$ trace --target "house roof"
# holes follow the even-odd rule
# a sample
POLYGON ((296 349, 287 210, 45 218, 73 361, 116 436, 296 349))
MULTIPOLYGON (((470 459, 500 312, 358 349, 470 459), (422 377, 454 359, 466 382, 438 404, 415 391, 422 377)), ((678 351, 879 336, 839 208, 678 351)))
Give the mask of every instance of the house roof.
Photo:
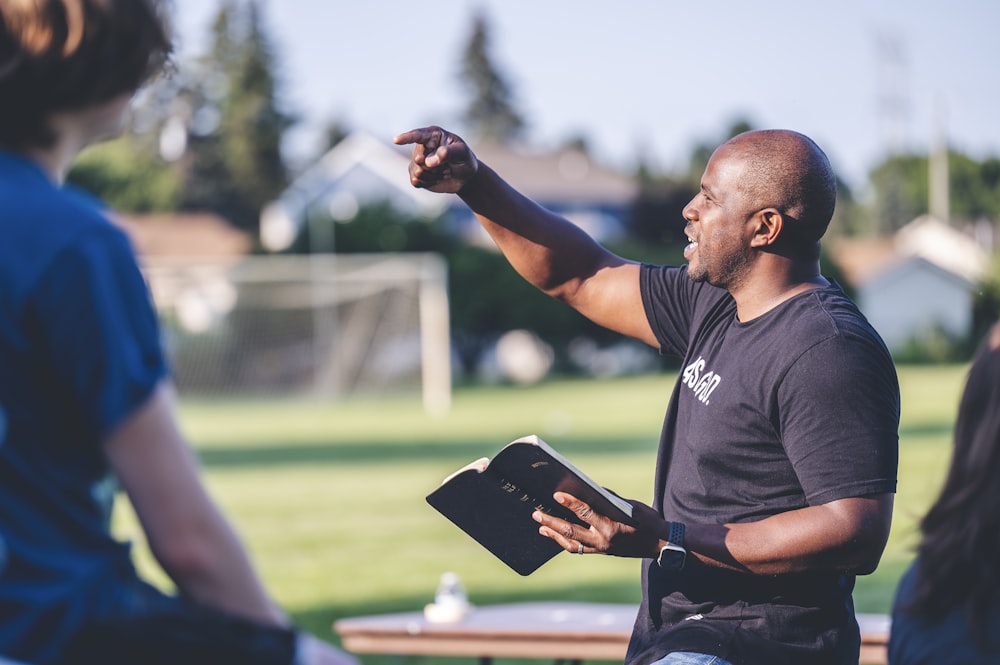
MULTIPOLYGON (((269 250, 279 251, 291 245, 305 222, 307 210, 316 203, 327 201, 331 208, 346 202, 349 208, 380 200, 388 200, 395 206, 429 217, 437 216, 456 203, 456 197, 432 193, 412 186, 407 176, 410 148, 396 146, 362 132, 355 132, 340 142, 293 181, 277 200, 266 208, 261 219, 261 241, 269 250)), ((517 151, 497 143, 473 147, 477 157, 494 169, 517 190, 545 205, 558 204, 560 208, 626 205, 638 194, 638 187, 633 179, 599 165, 579 150, 565 149, 553 152, 517 151)))
POLYGON ((640 191, 634 178, 609 169, 594 161, 585 153, 575 149, 563 149, 555 151, 533 151, 519 150, 496 144, 488 144, 474 148, 477 157, 496 171, 513 187, 530 198, 542 202, 561 202, 576 205, 626 205, 635 199, 640 191))
POLYGON ((921 256, 908 256, 895 261, 874 275, 862 285, 862 289, 875 290, 883 289, 887 285, 912 279, 913 275, 918 272, 933 275, 937 281, 949 283, 966 292, 971 291, 975 284, 960 274, 943 267, 921 256))
POLYGON ((343 192, 336 204, 355 207, 378 200, 391 200, 394 206, 413 211, 418 215, 433 216, 441 214, 451 203, 449 197, 414 188, 407 179, 408 152, 362 132, 355 132, 342 140, 293 180, 280 197, 263 211, 260 225, 261 239, 264 246, 273 251, 279 251, 291 245, 305 223, 309 208, 329 197, 337 195, 338 184, 349 180, 355 184, 351 191, 343 192))
POLYGON ((967 282, 976 283, 988 274, 990 267, 988 253, 972 238, 935 218, 928 216, 920 216, 888 238, 865 238, 843 237, 834 239, 830 244, 831 253, 843 272, 846 280, 855 285, 861 285, 915 258, 920 258, 937 267, 960 277, 967 282))
POLYGON ((832 239, 826 244, 833 259, 842 272, 846 281, 851 284, 857 286, 862 284, 897 260, 894 242, 891 237, 883 238, 841 236, 832 239))
POLYGON ((896 233, 896 244, 898 251, 905 255, 922 257, 938 266, 955 273, 972 282, 977 282, 989 273, 989 258, 985 250, 973 239, 934 217, 922 215, 896 233))
POLYGON ((112 218, 128 235, 138 255, 147 258, 174 257, 196 258, 201 257, 237 257, 247 255, 253 246, 250 234, 234 227, 222 217, 209 213, 177 213, 131 214, 115 213, 112 218))

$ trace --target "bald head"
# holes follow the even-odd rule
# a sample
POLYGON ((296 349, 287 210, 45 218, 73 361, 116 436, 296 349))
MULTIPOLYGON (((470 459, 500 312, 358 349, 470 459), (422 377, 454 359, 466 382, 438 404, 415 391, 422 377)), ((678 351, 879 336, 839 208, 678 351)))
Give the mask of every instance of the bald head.
POLYGON ((804 135, 790 130, 758 130, 739 134, 720 146, 719 150, 737 159, 742 165, 741 190, 756 209, 772 207, 781 212, 791 222, 788 228, 793 238, 805 243, 818 241, 825 232, 833 214, 836 198, 836 186, 835 177, 827 157, 815 142, 804 135))

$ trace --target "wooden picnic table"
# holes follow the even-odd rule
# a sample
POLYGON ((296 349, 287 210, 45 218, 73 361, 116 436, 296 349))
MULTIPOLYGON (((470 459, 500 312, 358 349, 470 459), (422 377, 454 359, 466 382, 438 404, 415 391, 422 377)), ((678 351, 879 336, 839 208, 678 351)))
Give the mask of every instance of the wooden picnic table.
MULTIPOLYGON (((344 648, 355 653, 373 653, 405 655, 472 656, 485 664, 498 657, 517 658, 548 658, 579 663, 585 660, 623 660, 638 607, 631 604, 567 602, 529 602, 475 607, 460 621, 444 623, 428 622, 422 612, 409 612, 338 619, 333 628, 341 637, 344 648)), ((886 647, 889 631, 889 618, 884 615, 858 614, 862 635, 861 664, 886 664, 886 647)))

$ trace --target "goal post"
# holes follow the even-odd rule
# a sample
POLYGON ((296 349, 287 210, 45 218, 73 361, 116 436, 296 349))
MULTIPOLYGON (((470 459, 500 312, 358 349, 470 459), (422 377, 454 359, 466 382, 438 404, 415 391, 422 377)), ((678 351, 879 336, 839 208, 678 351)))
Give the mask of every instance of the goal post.
POLYGON ((297 394, 334 397, 419 391, 428 414, 447 414, 451 403, 451 354, 446 262, 433 253, 384 253, 253 256, 219 260, 168 258, 146 259, 143 268, 162 322, 165 344, 179 388, 189 394, 236 395, 297 394))

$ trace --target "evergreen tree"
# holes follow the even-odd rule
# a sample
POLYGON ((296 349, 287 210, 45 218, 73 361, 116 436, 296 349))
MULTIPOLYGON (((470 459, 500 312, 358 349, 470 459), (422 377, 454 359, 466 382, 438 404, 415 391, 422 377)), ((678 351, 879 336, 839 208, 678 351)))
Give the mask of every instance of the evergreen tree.
POLYGON ((74 164, 67 177, 68 182, 99 197, 115 211, 137 213, 172 211, 178 208, 181 196, 181 183, 174 173, 154 149, 150 149, 136 134, 126 134, 119 138, 96 145, 85 151, 74 164))
POLYGON ((201 75, 189 93, 193 99, 194 113, 186 163, 184 208, 214 210, 241 228, 256 231, 262 207, 278 196, 287 183, 287 175, 281 152, 281 138, 293 121, 278 105, 275 54, 265 31, 257 0, 224 0, 212 25, 213 47, 200 64, 201 75))
MULTIPOLYGON (((929 159, 924 154, 898 154, 887 157, 872 170, 869 177, 878 195, 874 211, 881 231, 892 232, 929 211, 929 159)), ((991 156, 979 161, 957 151, 950 151, 948 161, 951 210, 950 217, 956 223, 968 222, 982 219, 991 220, 995 224, 1000 218, 1000 159, 991 156)))
POLYGON ((513 104, 511 88, 491 59, 489 52, 489 30, 486 19, 481 13, 474 18, 472 34, 465 49, 460 74, 461 80, 470 95, 469 105, 464 114, 463 119, 471 139, 482 142, 487 141, 506 142, 518 137, 524 128, 525 122, 513 104))

